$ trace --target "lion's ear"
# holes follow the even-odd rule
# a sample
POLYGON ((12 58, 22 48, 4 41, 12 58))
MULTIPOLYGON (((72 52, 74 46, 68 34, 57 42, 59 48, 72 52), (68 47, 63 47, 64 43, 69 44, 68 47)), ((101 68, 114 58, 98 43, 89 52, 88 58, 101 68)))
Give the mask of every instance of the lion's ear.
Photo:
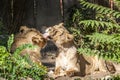
POLYGON ((20 26, 19 32, 21 33, 25 33, 30 29, 26 26, 20 26))
POLYGON ((44 47, 46 43, 46 39, 42 38, 39 38, 34 36, 33 38, 32 36, 32 40, 33 44, 37 45, 42 48, 43 47, 44 47))

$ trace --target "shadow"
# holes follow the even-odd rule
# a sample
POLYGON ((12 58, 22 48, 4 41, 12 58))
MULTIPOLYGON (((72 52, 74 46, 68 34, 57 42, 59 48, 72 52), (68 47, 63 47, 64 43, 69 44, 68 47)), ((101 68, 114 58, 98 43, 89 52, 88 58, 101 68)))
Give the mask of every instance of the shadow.
POLYGON ((79 60, 80 70, 80 76, 83 77, 86 75, 86 67, 87 65, 91 65, 84 57, 81 53, 79 57, 80 62, 79 60))
POLYGON ((56 57, 58 53, 59 48, 58 50, 58 48, 53 41, 49 40, 48 39, 46 46, 43 48, 42 48, 40 52, 43 58, 45 58, 47 56, 52 56, 56 57))
POLYGON ((55 64, 53 63, 48 63, 44 62, 42 63, 44 66, 51 67, 55 67, 55 64))

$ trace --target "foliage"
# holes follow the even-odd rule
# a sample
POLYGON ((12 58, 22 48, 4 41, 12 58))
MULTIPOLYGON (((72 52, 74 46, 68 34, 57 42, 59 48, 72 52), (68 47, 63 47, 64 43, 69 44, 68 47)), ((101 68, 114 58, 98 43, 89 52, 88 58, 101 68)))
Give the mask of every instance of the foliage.
MULTIPOLYGON (((78 8, 75 6, 72 10, 72 14, 70 16, 69 26, 72 26, 68 29, 74 34, 75 38, 75 44, 76 44, 78 48, 78 52, 81 54, 90 55, 99 55, 99 57, 101 57, 107 60, 111 60, 115 61, 120 62, 120 24, 118 20, 120 19, 120 12, 117 10, 113 10, 108 7, 104 7, 103 5, 99 5, 94 3, 91 3, 85 0, 80 0, 79 3, 80 3, 78 8)), ((115 2, 113 3, 119 4, 119 0, 115 0, 115 2)), ((120 7, 116 5, 116 7, 117 7, 119 8, 120 7)), ((68 27, 68 24, 67 25, 68 27)))
POLYGON ((12 44, 14 40, 14 35, 12 33, 9 37, 8 41, 7 42, 8 47, 7 45, 8 48, 9 53, 10 51, 10 49, 12 44))
POLYGON ((32 48, 37 47, 30 44, 26 44, 21 46, 17 48, 15 52, 12 55, 9 51, 11 43, 12 45, 13 40, 13 36, 12 34, 9 38, 8 42, 8 46, 9 50, 8 48, 7 50, 5 46, 0 46, 0 77, 11 80, 19 80, 23 79, 30 78, 37 80, 39 80, 43 79, 45 74, 46 74, 47 68, 45 66, 36 64, 31 62, 30 60, 28 56, 29 55, 27 55, 23 57, 22 57, 19 55, 20 51, 21 51, 26 48, 34 49, 32 48))
POLYGON ((111 10, 110 8, 105 7, 95 4, 87 2, 83 0, 80 0, 80 3, 83 7, 88 8, 89 8, 96 11, 100 14, 105 14, 105 15, 109 13, 110 14, 115 17, 118 18, 120 17, 120 12, 119 12, 115 10, 111 10))
POLYGON ((114 77, 113 75, 113 80, 120 80, 120 75, 115 75, 114 77))
POLYGON ((120 7, 120 0, 115 0, 115 6, 120 7))

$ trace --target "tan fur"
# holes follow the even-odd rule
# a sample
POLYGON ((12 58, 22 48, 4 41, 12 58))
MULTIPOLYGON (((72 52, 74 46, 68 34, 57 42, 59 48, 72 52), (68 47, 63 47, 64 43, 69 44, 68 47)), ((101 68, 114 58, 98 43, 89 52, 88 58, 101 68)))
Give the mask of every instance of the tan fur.
POLYGON ((33 62, 35 62, 39 64, 41 64, 40 57, 41 57, 40 52, 41 48, 44 47, 45 43, 46 45, 46 40, 45 40, 40 32, 33 28, 29 28, 25 26, 22 26, 20 29, 19 33, 15 35, 15 38, 11 48, 11 52, 14 52, 16 49, 17 48, 22 45, 25 44, 32 44, 37 46, 33 49, 24 49, 23 52, 22 50, 20 54, 23 55, 28 54, 30 58, 33 62))
POLYGON ((55 43, 56 41, 56 44, 62 45, 64 43, 68 43, 69 41, 73 41, 74 37, 75 36, 71 35, 63 25, 63 23, 58 24, 60 25, 56 25, 47 29, 46 32, 47 30, 55 43))
POLYGON ((58 25, 56 25, 47 29, 46 31, 55 43, 57 46, 58 48, 59 46, 59 53, 57 57, 56 56, 55 67, 54 77, 63 76, 65 75, 72 76, 75 74, 73 73, 79 72, 79 67, 77 55, 77 50, 75 46, 74 47, 73 38, 74 38, 73 35, 70 34, 65 28, 62 23, 58 25))
POLYGON ((105 60, 104 60, 100 58, 99 59, 97 55, 95 56, 90 56, 82 55, 82 53, 79 57, 80 67, 80 75, 83 76, 91 74, 94 74, 102 72, 107 72, 108 71, 106 67, 105 60))
POLYGON ((114 74, 116 72, 116 68, 113 62, 111 61, 107 61, 102 58, 98 58, 98 55, 92 56, 90 56, 80 55, 81 58, 79 58, 80 62, 80 74, 83 76, 91 74, 102 73, 111 72, 109 73, 114 74))

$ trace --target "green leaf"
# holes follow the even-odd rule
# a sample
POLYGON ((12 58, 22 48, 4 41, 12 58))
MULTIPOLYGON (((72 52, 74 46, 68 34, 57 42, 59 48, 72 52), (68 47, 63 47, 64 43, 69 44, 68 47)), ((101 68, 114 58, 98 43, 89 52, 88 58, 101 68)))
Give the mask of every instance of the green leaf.
POLYGON ((7 42, 8 51, 10 52, 10 50, 11 46, 14 41, 14 35, 12 33, 9 37, 9 38, 7 42))

